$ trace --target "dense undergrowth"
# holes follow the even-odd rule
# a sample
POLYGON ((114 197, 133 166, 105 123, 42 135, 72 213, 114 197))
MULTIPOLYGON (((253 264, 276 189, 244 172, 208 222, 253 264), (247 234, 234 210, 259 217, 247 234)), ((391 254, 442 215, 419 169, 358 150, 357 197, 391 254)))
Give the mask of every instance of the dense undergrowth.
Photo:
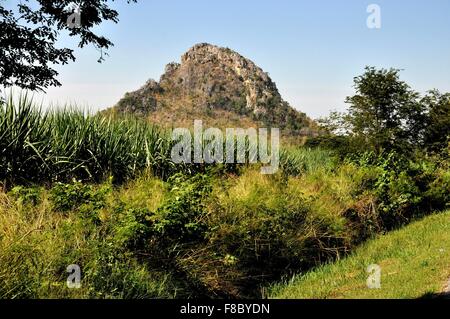
POLYGON ((387 178, 382 166, 356 164, 350 162, 338 165, 330 171, 322 168, 312 169, 305 174, 294 176, 283 175, 263 176, 257 169, 247 168, 238 175, 199 174, 192 176, 177 174, 166 181, 146 174, 121 186, 115 186, 108 182, 98 185, 87 185, 76 181, 68 184, 55 184, 52 188, 36 187, 15 187, 6 194, 1 194, 0 215, 0 295, 5 298, 18 297, 37 298, 47 297, 119 298, 214 297, 256 297, 264 293, 261 289, 265 284, 296 272, 306 270, 346 254, 366 238, 405 223, 416 217, 441 208, 450 202, 450 172, 438 166, 423 173, 430 180, 425 190, 421 189, 421 180, 417 181, 402 170, 395 178, 387 178), (66 267, 71 264, 81 265, 82 275, 82 289, 68 289, 65 284, 67 276, 66 267))
POLYGON ((416 218, 434 211, 448 208, 450 201, 450 177, 449 164, 445 157, 423 155, 419 160, 393 152, 376 153, 368 152, 342 158, 332 150, 300 148, 287 148, 282 151, 280 172, 273 175, 261 175, 257 166, 216 166, 188 169, 170 163, 170 140, 156 129, 134 120, 109 120, 100 116, 87 116, 74 111, 46 113, 36 111, 30 103, 23 100, 17 108, 11 102, 0 109, 0 172, 4 190, 0 195, 0 298, 167 298, 180 297, 259 297, 264 294, 264 286, 285 276, 304 271, 346 254, 367 238, 403 225, 416 218), (81 289, 68 289, 66 267, 72 264, 80 265, 82 272, 81 289))
POLYGON ((295 276, 270 287, 268 294, 269 298, 322 299, 426 299, 448 298, 447 288, 450 275, 450 210, 425 217, 402 228, 379 236, 366 242, 354 250, 351 255, 335 262, 322 265, 309 272, 295 276), (381 266, 380 289, 368 289, 367 285, 368 271, 368 265, 375 265, 381 266))

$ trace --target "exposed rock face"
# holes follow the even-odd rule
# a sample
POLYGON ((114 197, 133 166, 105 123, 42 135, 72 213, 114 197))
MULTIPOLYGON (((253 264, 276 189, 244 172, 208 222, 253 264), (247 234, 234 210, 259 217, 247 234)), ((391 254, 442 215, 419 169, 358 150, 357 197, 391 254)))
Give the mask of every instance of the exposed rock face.
POLYGON ((173 103, 183 101, 185 107, 191 107, 195 109, 197 114, 200 109, 209 114, 217 110, 233 112, 250 118, 266 125, 278 127, 294 131, 298 131, 310 126, 311 121, 303 114, 290 107, 288 103, 282 100, 275 84, 265 72, 251 61, 229 49, 203 43, 194 46, 181 57, 181 63, 171 63, 167 65, 159 83, 153 80, 148 81, 143 87, 132 93, 127 93, 123 99, 117 104, 116 109, 122 112, 131 112, 141 115, 151 115, 151 113, 163 108, 170 108, 173 103))
POLYGON ((206 44, 198 44, 182 56, 181 64, 169 64, 166 69, 167 73, 163 75, 160 82, 162 87, 179 87, 185 94, 194 93, 201 97, 209 107, 233 107, 244 108, 256 114, 261 112, 266 113, 270 98, 279 97, 276 86, 264 72, 251 61, 230 50, 206 44))

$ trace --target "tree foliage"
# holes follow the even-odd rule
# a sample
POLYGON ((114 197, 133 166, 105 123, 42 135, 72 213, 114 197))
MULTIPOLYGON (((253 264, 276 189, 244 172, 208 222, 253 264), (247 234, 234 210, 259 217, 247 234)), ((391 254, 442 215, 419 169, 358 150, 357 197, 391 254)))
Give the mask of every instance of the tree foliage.
POLYGON ((419 122, 423 121, 423 113, 421 108, 417 101, 419 94, 411 89, 409 85, 399 79, 399 70, 394 69, 386 70, 384 69, 378 70, 372 67, 367 67, 364 74, 354 79, 356 94, 346 99, 346 101, 349 105, 349 112, 347 118, 353 134, 358 137, 364 140, 364 142, 376 149, 395 149, 404 147, 406 142, 417 142, 409 138, 417 139, 420 128, 419 122))
POLYGON ((450 93, 443 94, 436 90, 432 90, 422 99, 421 103, 426 108, 427 112, 426 123, 425 121, 426 128, 424 134, 424 146, 429 150, 436 152, 441 151, 446 145, 448 146, 450 142, 450 93))
MULTIPOLYGON (((62 84, 55 78, 58 74, 52 65, 59 64, 66 64, 76 59, 71 48, 57 48, 57 41, 63 31, 68 32, 69 36, 79 37, 79 48, 91 44, 100 50, 105 50, 114 45, 110 40, 94 32, 94 27, 106 21, 118 22, 118 12, 109 6, 110 1, 106 0, 75 1, 63 0, 39 0, 33 1, 27 0, 19 1, 14 5, 10 3, 4 5, 4 0, 0 0, 0 86, 6 87, 13 86, 31 90, 43 90, 51 86, 58 86, 62 84), (80 19, 78 24, 74 25, 69 23, 74 10, 78 10, 80 19)), ((136 2, 136 0, 128 0, 127 3, 136 2)))
POLYGON ((366 67, 364 74, 354 78, 355 95, 347 97, 346 102, 350 105, 347 113, 332 112, 328 118, 322 119, 321 124, 324 132, 331 136, 340 136, 346 139, 345 148, 349 150, 353 149, 367 149, 376 151, 380 153, 384 151, 397 151, 401 153, 421 150, 436 153, 446 149, 450 140, 450 93, 443 94, 436 90, 432 90, 422 96, 411 88, 408 84, 400 79, 400 70, 394 69, 377 69, 373 67, 366 67))

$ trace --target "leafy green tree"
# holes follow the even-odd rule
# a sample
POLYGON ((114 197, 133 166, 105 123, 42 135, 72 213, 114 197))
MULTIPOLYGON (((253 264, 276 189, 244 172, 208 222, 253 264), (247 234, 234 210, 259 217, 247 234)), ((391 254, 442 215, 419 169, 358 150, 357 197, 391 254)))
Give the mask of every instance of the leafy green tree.
MULTIPOLYGON (((51 64, 65 64, 76 59, 72 50, 68 48, 57 48, 57 41, 62 31, 68 32, 69 36, 78 36, 80 40, 79 47, 83 48, 87 45, 92 44, 102 52, 99 62, 103 60, 103 51, 114 44, 106 38, 95 33, 92 29, 104 21, 118 22, 118 12, 110 8, 108 0, 71 1, 67 0, 38 0, 34 1, 26 0, 19 1, 14 5, 10 1, 4 6, 4 0, 0 0, 0 87, 17 86, 24 89, 37 90, 43 90, 51 86, 61 86, 60 82, 55 78, 58 74, 51 64)), ((136 2, 136 0, 128 0, 127 3, 136 2)))
POLYGON ((353 136, 366 146, 378 151, 385 150, 404 150, 421 141, 423 133, 423 123, 425 116, 423 108, 418 101, 420 95, 411 89, 408 84, 399 79, 399 69, 384 69, 378 70, 372 67, 366 67, 365 73, 354 79, 356 94, 347 98, 345 102, 349 104, 349 111, 345 118, 348 123, 353 136))
POLYGON ((440 152, 449 146, 450 138, 450 93, 443 94, 436 90, 431 90, 426 96, 421 99, 421 104, 427 109, 427 118, 425 123, 424 136, 424 147, 431 152, 440 152))
POLYGON ((354 78, 355 95, 347 97, 346 101, 349 105, 349 111, 344 113, 331 112, 329 116, 318 120, 322 135, 317 138, 308 141, 308 145, 317 146, 336 149, 343 156, 366 149, 374 150, 380 153, 384 151, 397 151, 401 153, 408 153, 412 151, 422 151, 445 154, 446 149, 450 155, 450 93, 441 93, 437 90, 432 90, 422 97, 399 78, 399 69, 382 69, 378 70, 372 67, 366 67, 364 74, 354 78))

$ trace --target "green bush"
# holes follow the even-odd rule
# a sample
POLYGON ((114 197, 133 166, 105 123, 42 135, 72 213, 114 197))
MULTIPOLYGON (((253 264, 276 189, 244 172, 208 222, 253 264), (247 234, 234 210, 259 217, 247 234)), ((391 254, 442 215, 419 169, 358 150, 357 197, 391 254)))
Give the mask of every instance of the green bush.
POLYGON ((190 242, 203 239, 206 226, 204 219, 206 214, 206 200, 211 191, 210 179, 207 175, 199 174, 189 177, 181 174, 177 174, 170 178, 168 182, 169 192, 168 197, 161 207, 157 210, 156 215, 161 217, 155 222, 154 227, 156 233, 165 240, 183 242, 190 242))
POLYGON ((191 244, 204 239, 205 233, 207 226, 205 222, 205 217, 207 213, 207 198, 211 191, 210 179, 207 175, 199 174, 193 176, 189 176, 181 174, 176 174, 170 178, 166 184, 168 191, 161 205, 153 212, 145 208, 138 208, 129 207, 124 203, 117 204, 114 211, 118 221, 114 227, 116 241, 122 246, 135 250, 143 250, 153 248, 148 246, 151 241, 153 245, 157 245, 162 249, 166 249, 186 243, 191 244))
POLYGON ((57 183, 50 191, 50 198, 54 208, 56 211, 65 212, 76 210, 83 212, 96 212, 105 207, 105 202, 106 196, 111 190, 110 185, 103 185, 102 187, 98 187, 84 184, 78 181, 73 181, 72 184, 57 183))
POLYGON ((17 186, 13 188, 12 188, 10 192, 7 194, 9 195, 17 201, 24 205, 30 205, 35 206, 40 204, 42 197, 41 199, 42 193, 42 188, 38 187, 29 187, 17 186))
POLYGON ((414 159, 407 158, 394 152, 377 154, 373 153, 367 153, 353 157, 361 168, 375 172, 369 180, 365 187, 376 197, 377 209, 379 212, 379 217, 385 229, 391 229, 407 223, 412 219, 429 213, 434 210, 440 210, 445 208, 449 198, 447 194, 449 189, 446 171, 439 167, 439 164, 435 161, 422 156, 414 159))
POLYGON ((428 189, 425 194, 426 197, 429 198, 430 203, 430 207, 435 207, 438 209, 446 209, 450 207, 450 170, 448 167, 444 167, 437 170, 435 179, 431 182, 428 189))
MULTIPOLYGON (((152 218, 154 214, 145 209, 135 209, 131 208, 123 212, 114 228, 116 241, 120 247, 125 247, 130 249, 134 249, 144 248, 146 242, 153 234, 153 223, 152 218)), ((117 214, 118 210, 116 209, 115 213, 117 214)))
POLYGON ((308 138, 305 143, 303 147, 310 148, 320 148, 335 151, 342 159, 349 155, 356 152, 358 149, 357 145, 355 144, 355 140, 348 136, 330 135, 320 135, 320 136, 308 138))

